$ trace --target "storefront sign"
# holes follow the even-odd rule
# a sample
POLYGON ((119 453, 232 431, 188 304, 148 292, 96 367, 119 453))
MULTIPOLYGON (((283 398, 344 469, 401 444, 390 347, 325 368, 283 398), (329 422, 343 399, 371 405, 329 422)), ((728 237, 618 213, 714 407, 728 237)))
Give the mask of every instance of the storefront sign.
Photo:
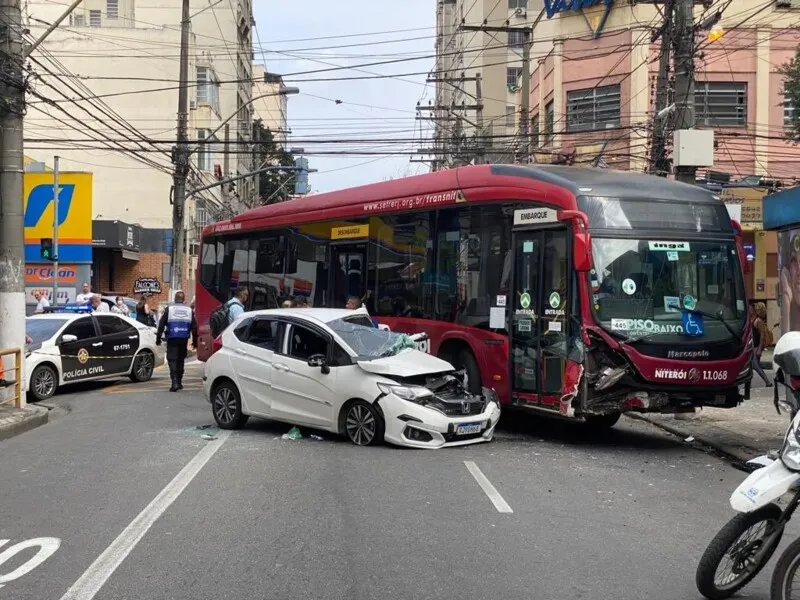
POLYGON ((95 247, 126 250, 133 252, 138 252, 140 248, 141 227, 120 221, 94 221, 92 225, 92 245, 95 247))
POLYGON ((331 230, 331 239, 351 239, 364 238, 369 236, 369 225, 358 225, 354 226, 334 227, 331 230))
POLYGON ((151 294, 159 294, 163 291, 161 285, 158 279, 154 278, 141 278, 134 281, 133 292, 135 295, 144 294, 150 295, 151 294))
POLYGON ((598 38, 604 27, 613 4, 613 0, 544 0, 544 5, 547 18, 551 19, 556 15, 560 13, 573 12, 581 12, 586 20, 592 32, 594 38, 598 38), (605 11, 598 21, 594 24, 590 22, 585 13, 585 9, 591 8, 603 4, 605 7, 605 11))
MULTIPOLYGON (((25 284, 29 286, 52 285, 53 282, 54 270, 52 265, 28 264, 25 268, 24 276, 25 284)), ((74 285, 77 281, 77 267, 74 265, 59 265, 58 272, 58 278, 59 284, 70 284, 74 285)))

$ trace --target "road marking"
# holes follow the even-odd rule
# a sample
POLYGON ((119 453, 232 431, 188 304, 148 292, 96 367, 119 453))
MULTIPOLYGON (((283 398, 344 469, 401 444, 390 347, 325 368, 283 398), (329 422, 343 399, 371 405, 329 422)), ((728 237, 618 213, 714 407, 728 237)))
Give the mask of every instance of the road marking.
MULTIPOLYGON (((38 548, 37 552, 30 558, 10 572, 5 574, 0 574, 0 588, 4 587, 4 585, 28 573, 40 565, 59 549, 61 542, 60 538, 45 537, 25 540, 7 548, 0 553, 0 567, 17 554, 25 550, 32 548, 38 548)), ((5 539, 0 539, 0 548, 11 540, 5 539)))
POLYGON ((473 461, 464 461, 465 465, 473 477, 494 505, 498 512, 503 513, 513 513, 512 509, 493 485, 473 461))
POLYGON ((193 457, 166 487, 146 506, 67 591, 60 600, 92 600, 106 582, 152 526, 179 496, 230 436, 231 431, 221 431, 217 434, 217 440, 206 445, 193 457))

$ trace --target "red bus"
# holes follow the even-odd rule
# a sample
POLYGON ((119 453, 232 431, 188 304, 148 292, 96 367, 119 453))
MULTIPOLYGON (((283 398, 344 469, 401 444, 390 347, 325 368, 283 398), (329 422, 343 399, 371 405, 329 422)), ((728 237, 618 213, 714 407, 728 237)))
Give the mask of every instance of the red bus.
POLYGON ((745 264, 740 229, 718 197, 701 188, 643 174, 578 167, 554 166, 475 165, 363 186, 257 208, 205 228, 197 274, 196 309, 200 330, 199 359, 204 360, 212 353, 208 315, 239 286, 249 287, 248 310, 278 307, 287 298, 304 295, 312 306, 343 307, 350 294, 362 298, 371 316, 394 331, 429 334, 420 347, 465 370, 469 389, 495 388, 502 403, 610 426, 626 411, 683 411, 699 406, 734 407, 743 399, 743 385, 749 381, 752 344, 743 279, 745 264))

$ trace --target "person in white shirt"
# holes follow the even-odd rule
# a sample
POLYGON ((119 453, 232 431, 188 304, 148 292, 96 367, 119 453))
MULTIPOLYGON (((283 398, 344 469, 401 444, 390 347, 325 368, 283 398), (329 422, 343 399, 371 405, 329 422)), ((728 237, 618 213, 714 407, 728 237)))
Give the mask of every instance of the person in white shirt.
POLYGON ((109 308, 107 304, 101 300, 100 296, 95 294, 91 296, 90 302, 92 307, 95 312, 109 312, 109 308))
POLYGON ((117 296, 115 299, 115 305, 111 308, 111 312, 119 314, 126 316, 129 316, 129 310, 124 301, 122 296, 117 296))
POLYGON ((94 294, 92 293, 90 285, 88 283, 84 283, 82 289, 82 293, 78 294, 76 298, 76 304, 89 304, 91 301, 94 294))
POLYGON ((35 313, 44 313, 46 308, 50 307, 49 301, 45 295, 41 291, 36 290, 33 295, 37 302, 35 313))

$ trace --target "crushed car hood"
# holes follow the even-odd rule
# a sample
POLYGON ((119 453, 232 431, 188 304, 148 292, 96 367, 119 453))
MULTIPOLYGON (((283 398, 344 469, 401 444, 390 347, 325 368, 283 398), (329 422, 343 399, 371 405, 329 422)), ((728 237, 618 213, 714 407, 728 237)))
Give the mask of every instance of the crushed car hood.
POLYGON ((367 372, 379 375, 401 377, 403 378, 429 374, 433 374, 453 371, 453 366, 448 362, 415 349, 406 349, 393 356, 367 361, 359 361, 358 365, 367 372))

